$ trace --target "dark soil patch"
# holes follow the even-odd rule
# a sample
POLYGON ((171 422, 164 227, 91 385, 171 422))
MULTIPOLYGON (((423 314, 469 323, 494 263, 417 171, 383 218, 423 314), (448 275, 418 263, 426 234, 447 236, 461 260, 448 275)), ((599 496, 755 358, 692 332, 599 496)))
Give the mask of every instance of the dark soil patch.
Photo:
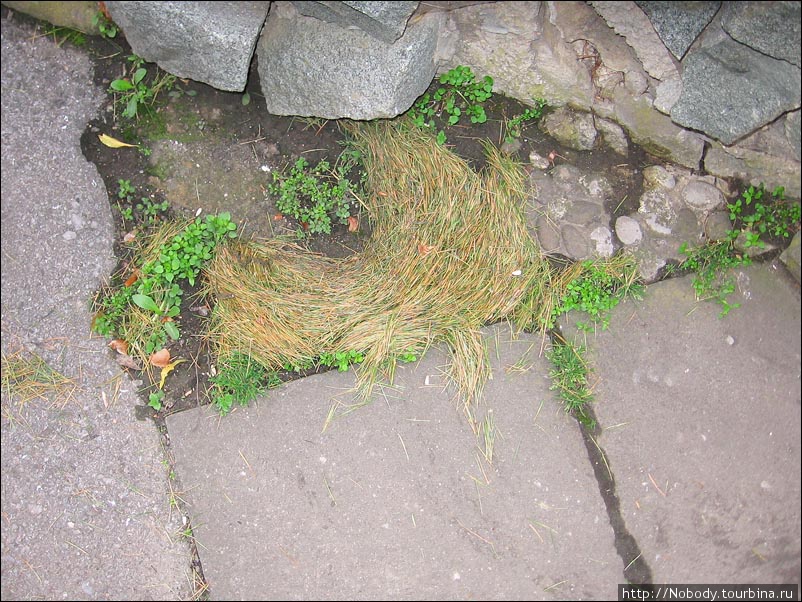
MULTIPOLYGON (((123 274, 131 258, 120 241, 143 217, 134 210, 134 220, 125 218, 126 203, 118 199, 119 180, 128 180, 135 190, 134 198, 148 197, 154 205, 166 200, 170 209, 157 219, 194 216, 199 209, 206 213, 230 212, 243 237, 261 237, 295 233, 302 225, 279 215, 266 189, 274 170, 280 170, 303 155, 312 165, 325 158, 333 164, 343 149, 344 135, 335 121, 269 115, 265 109, 254 60, 247 90, 251 102, 243 103, 243 94, 223 92, 194 81, 176 80, 174 94, 133 122, 122 117, 110 94, 99 118, 88 125, 81 140, 84 155, 97 166, 108 191, 116 229, 115 251, 123 274), (133 148, 112 149, 98 142, 100 133, 144 147, 144 152, 133 148)), ((214 373, 214 361, 205 337, 207 310, 192 292, 186 290, 180 318, 182 338, 168 345, 172 356, 187 360, 171 373, 165 386, 164 408, 159 413, 143 404, 137 416, 160 419, 170 413, 208 403, 209 376, 214 373)), ((604 173, 614 188, 618 205, 609 209, 617 215, 630 211, 638 198, 646 157, 633 150, 628 160, 607 151, 580 152, 564 147, 541 132, 535 123, 527 123, 509 151, 526 166, 532 151, 546 157, 553 152, 555 163, 566 162, 587 170, 604 173)), ((524 112, 525 105, 497 94, 484 105, 489 119, 483 124, 459 124, 446 128, 447 145, 477 170, 485 164, 485 143, 502 146, 507 120, 524 112)), ((131 52, 124 40, 88 39, 87 48, 95 61, 95 83, 107 91, 112 80, 126 76, 131 52)), ((346 226, 336 225, 331 235, 309 237, 302 242, 312 251, 339 258, 360 251, 369 234, 367 219, 360 219, 361 231, 352 234, 346 226)), ((307 375, 288 371, 279 376, 284 381, 307 375)), ((156 385, 146 385, 142 392, 144 404, 156 385)), ((156 72, 156 65, 148 65, 149 76, 156 72)))

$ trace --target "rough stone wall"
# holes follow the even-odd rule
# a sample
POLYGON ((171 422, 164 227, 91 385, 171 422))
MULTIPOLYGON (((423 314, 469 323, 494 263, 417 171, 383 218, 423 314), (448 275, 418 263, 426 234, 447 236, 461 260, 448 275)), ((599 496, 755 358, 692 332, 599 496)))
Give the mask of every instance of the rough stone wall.
MULTIPOLYGON (((552 133, 576 132, 562 137, 565 143, 578 149, 589 136, 583 111, 592 115, 600 132, 612 122, 623 128, 629 138, 653 155, 688 168, 702 168, 715 175, 740 178, 751 183, 785 187, 789 196, 800 197, 800 134, 799 3, 639 2, 499 2, 471 6, 449 12, 441 36, 439 73, 465 63, 482 75, 492 74, 498 90, 525 103, 543 97, 553 106, 568 106, 579 122, 571 128, 562 112, 552 133), (769 47, 765 38, 775 39, 769 47)), ((606 143, 608 137, 599 135, 596 144, 606 143)))
MULTIPOLYGON (((254 53, 258 55, 262 87, 271 113, 370 120, 404 113, 435 75, 458 65, 469 65, 479 76, 492 75, 498 91, 529 104, 538 97, 563 110, 545 124, 552 134, 580 149, 604 144, 624 155, 630 139, 655 156, 690 169, 703 169, 714 175, 785 187, 789 196, 800 197, 800 2, 793 2, 369 2, 106 2, 136 53, 181 77, 189 77, 226 90, 243 90, 254 53)), ((44 2, 3 2, 46 19, 44 2)), ((53 23, 62 24, 63 16, 52 15, 53 23)))

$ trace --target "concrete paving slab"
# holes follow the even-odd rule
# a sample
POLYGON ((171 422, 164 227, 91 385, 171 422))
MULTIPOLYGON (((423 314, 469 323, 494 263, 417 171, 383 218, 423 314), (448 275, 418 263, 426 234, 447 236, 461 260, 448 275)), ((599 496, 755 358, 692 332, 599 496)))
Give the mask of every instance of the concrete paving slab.
POLYGON ((496 428, 491 465, 482 455, 483 448, 449 391, 443 388, 444 353, 432 349, 418 364, 398 367, 396 386, 322 430, 333 399, 349 403, 354 374, 331 372, 286 384, 252 406, 221 419, 208 407, 173 415, 167 419, 177 466, 189 502, 204 572, 214 599, 614 599, 624 568, 615 550, 613 534, 576 421, 565 414, 549 390, 548 362, 539 356, 540 337, 523 337, 514 342, 508 327, 485 331, 495 379, 489 381, 477 419, 491 416, 496 428))
POLYGON ((37 354, 75 383, 61 398, 29 400, 26 404, 2 387, 2 599, 135 600, 185 599, 192 595, 189 546, 177 534, 181 527, 181 514, 170 509, 164 451, 155 425, 135 420, 136 388, 113 360, 104 340, 90 337, 90 297, 115 264, 112 247, 113 229, 106 190, 96 168, 82 156, 79 142, 86 123, 96 114, 104 93, 92 85, 92 65, 86 54, 53 44, 52 40, 16 23, 11 17, 2 19, 2 238, 2 353, 26 350, 37 354))
POLYGON ((662 282, 649 287, 645 301, 623 303, 615 312, 609 329, 590 342, 597 380, 595 409, 603 433, 599 440, 614 474, 623 517, 658 583, 800 583, 800 301, 798 285, 788 281, 782 267, 766 264, 741 271, 738 278, 741 307, 720 319, 718 304, 695 301, 689 277, 662 282))

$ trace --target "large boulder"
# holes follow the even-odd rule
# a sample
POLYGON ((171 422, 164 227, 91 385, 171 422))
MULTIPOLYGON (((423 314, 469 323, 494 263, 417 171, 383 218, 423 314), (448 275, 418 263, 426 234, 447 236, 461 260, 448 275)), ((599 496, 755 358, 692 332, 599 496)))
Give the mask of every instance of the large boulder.
POLYGON ((800 20, 802 16, 802 7, 799 2, 777 1, 768 3, 750 1, 746 2, 729 2, 725 4, 722 20, 722 26, 734 39, 766 55, 792 63, 798 67, 802 66, 801 51, 802 26, 800 20))
POLYGON ((420 3, 416 1, 398 1, 394 2, 380 1, 294 1, 293 4, 300 14, 316 18, 345 28, 356 27, 378 39, 390 45, 403 35, 408 20, 420 3))
POLYGON ((44 1, 8 1, 4 0, 2 4, 9 8, 49 22, 57 26, 65 27, 92 34, 98 34, 99 31, 93 20, 98 10, 98 3, 89 1, 60 2, 44 1))
POLYGON ((106 5, 113 19, 122 29, 134 53, 179 77, 201 81, 221 90, 234 91, 244 90, 255 45, 268 11, 269 2, 160 2, 108 1, 106 5))
POLYGON ((594 88, 589 72, 554 22, 558 11, 567 12, 577 15, 596 14, 582 2, 549 3, 537 2, 497 2, 464 7, 448 13, 438 44, 439 71, 444 72, 458 65, 468 65, 481 76, 490 75, 494 78, 494 90, 528 103, 537 98, 544 98, 552 105, 561 106, 567 104, 580 109, 589 109, 592 103, 594 88), (563 10, 561 4, 570 5, 563 10))
POLYGON ((725 37, 714 45, 690 52, 683 62, 683 89, 679 101, 671 108, 671 117, 676 123, 706 133, 727 146, 770 122, 786 112, 800 107, 800 69, 787 62, 766 56, 725 37))
POLYGON ((682 59, 692 44, 713 18, 721 6, 721 1, 677 1, 673 2, 657 1, 637 1, 636 3, 646 14, 657 33, 667 48, 678 60, 682 59))
POLYGON ((657 34, 647 15, 632 2, 592 1, 592 6, 607 23, 617 33, 625 38, 627 43, 633 48, 648 74, 658 80, 665 80, 676 76, 677 68, 669 52, 657 34))
POLYGON ((274 114, 323 117, 330 119, 347 118, 361 120, 393 117, 405 112, 430 84, 435 73, 435 55, 440 14, 427 14, 408 26, 404 35, 392 44, 387 44, 358 29, 347 29, 335 24, 299 14, 290 3, 278 2, 273 5, 257 48, 260 80, 268 111, 274 114))

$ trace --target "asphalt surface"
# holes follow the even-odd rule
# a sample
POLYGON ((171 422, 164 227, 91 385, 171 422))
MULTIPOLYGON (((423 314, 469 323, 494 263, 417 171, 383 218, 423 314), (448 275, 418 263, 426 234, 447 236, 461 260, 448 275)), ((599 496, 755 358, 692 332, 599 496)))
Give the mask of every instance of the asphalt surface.
POLYGON ((438 349, 399 370, 397 381, 367 406, 349 408, 353 374, 332 372, 287 384, 222 420, 207 406, 168 417, 169 446, 153 424, 135 419, 136 385, 120 372, 103 340, 89 335, 89 298, 114 267, 111 218, 103 182, 78 147, 81 133, 100 105, 103 93, 92 85, 90 59, 2 20, 2 353, 32 350, 76 383, 67 398, 20 403, 2 391, 2 599, 187 599, 194 593, 184 519, 171 502, 173 494, 185 500, 212 599, 610 599, 629 577, 680 583, 800 583, 800 288, 775 264, 753 266, 738 276, 741 307, 722 320, 715 305, 695 302, 688 277, 649 286, 645 300, 618 306, 608 330, 587 338, 599 431, 585 434, 555 401, 539 337, 516 337, 503 325, 485 330, 493 374, 476 415, 493 436, 477 438, 441 375, 447 357, 438 349), (344 414, 324 427, 333 403, 344 414), (175 457, 176 479, 169 472, 167 457, 175 457))
POLYGON ((2 353, 11 354, 24 350, 35 353, 76 384, 73 392, 54 400, 32 400, 23 404, 2 391, 2 599, 136 600, 189 598, 192 590, 189 544, 180 536, 182 517, 170 504, 168 476, 162 439, 152 422, 138 422, 134 417, 136 385, 123 375, 100 337, 90 337, 90 298, 116 265, 112 249, 113 230, 107 194, 96 168, 83 157, 79 145, 81 134, 100 106, 104 93, 92 84, 91 62, 83 53, 55 46, 50 38, 34 37, 29 30, 2 19, 2 353))

